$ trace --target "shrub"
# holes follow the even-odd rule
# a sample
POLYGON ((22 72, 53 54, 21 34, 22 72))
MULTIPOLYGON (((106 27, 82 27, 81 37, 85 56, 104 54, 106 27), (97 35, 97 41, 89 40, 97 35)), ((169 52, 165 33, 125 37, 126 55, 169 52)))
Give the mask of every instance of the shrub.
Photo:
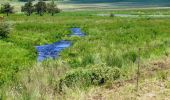
POLYGON ((120 77, 120 71, 119 69, 115 67, 115 68, 104 66, 101 67, 97 66, 96 67, 88 69, 81 69, 75 70, 66 74, 66 75, 57 82, 57 89, 55 89, 59 91, 59 92, 63 91, 63 86, 65 86, 69 88, 79 87, 81 88, 85 88, 92 85, 101 85, 107 82, 116 80, 117 79, 120 77))
POLYGON ((8 24, 4 22, 0 22, 0 38, 6 38, 10 32, 9 24, 8 24))

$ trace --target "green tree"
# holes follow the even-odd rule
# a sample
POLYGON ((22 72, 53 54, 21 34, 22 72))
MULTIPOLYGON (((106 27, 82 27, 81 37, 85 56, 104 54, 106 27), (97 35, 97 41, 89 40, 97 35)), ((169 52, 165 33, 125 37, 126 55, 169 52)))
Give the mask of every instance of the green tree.
POLYGON ((47 6, 46 8, 46 3, 41 0, 36 4, 35 5, 35 9, 38 15, 39 14, 41 16, 43 16, 44 12, 46 12, 47 6))
POLYGON ((8 3, 4 3, 6 4, 2 4, 1 11, 1 13, 6 13, 8 17, 9 13, 13 13, 13 7, 8 3))
POLYGON ((47 5, 47 10, 49 14, 50 12, 53 17, 55 13, 60 13, 61 10, 58 8, 54 1, 55 0, 52 0, 50 4, 49 2, 47 5))
POLYGON ((34 7, 31 0, 30 0, 26 3, 24 4, 26 5, 22 6, 21 11, 23 12, 27 12, 25 13, 29 16, 33 13, 34 7))

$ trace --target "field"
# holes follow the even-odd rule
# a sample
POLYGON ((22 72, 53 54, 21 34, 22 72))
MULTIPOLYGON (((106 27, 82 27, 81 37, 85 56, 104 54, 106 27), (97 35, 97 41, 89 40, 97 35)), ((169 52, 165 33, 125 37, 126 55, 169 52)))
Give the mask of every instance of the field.
MULTIPOLYGON (((96 14, 121 14, 144 15, 170 15, 170 9, 139 9, 137 10, 110 10, 104 11, 100 10, 90 11, 65 11, 53 16, 47 15, 41 16, 33 15, 29 17, 23 14, 14 14, 4 19, 11 25, 11 33, 8 38, 0 40, 0 94, 0 98, 5 99, 41 99, 69 99, 71 100, 80 98, 85 99, 90 98, 89 94, 93 91, 99 90, 96 99, 100 98, 100 91, 105 90, 103 87, 112 86, 114 82, 118 81, 135 79, 138 62, 139 52, 139 48, 141 48, 140 57, 141 71, 147 75, 140 75, 145 78, 149 78, 148 70, 154 70, 153 78, 159 79, 154 81, 155 83, 161 79, 165 79, 165 83, 169 86, 168 80, 169 72, 167 71, 169 67, 170 47, 170 21, 169 17, 140 17, 135 18, 127 17, 120 17, 98 16, 96 14), (64 50, 59 58, 55 60, 48 60, 41 63, 37 63, 37 52, 34 46, 52 43, 61 40, 70 40, 74 44, 69 48, 64 50), (86 37, 67 37, 71 33, 70 28, 79 27, 86 33, 86 37), (160 62, 164 64, 155 68, 155 64, 160 62)), ((124 83, 128 84, 120 92, 130 87, 133 91, 134 82, 130 83, 125 81, 124 83)), ((145 83, 142 78, 140 83, 145 83)), ((122 97, 115 94, 117 98, 122 97)), ((162 94, 164 98, 167 95, 162 94)))

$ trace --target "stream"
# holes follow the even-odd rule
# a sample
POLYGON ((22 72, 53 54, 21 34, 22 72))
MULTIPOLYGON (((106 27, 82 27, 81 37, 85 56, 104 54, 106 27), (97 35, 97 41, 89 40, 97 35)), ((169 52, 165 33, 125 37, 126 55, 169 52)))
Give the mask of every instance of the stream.
MULTIPOLYGON (((67 40, 60 40, 60 41, 50 44, 38 46, 36 46, 36 49, 38 53, 37 61, 39 62, 43 62, 42 61, 52 58, 50 59, 55 59, 59 57, 60 52, 64 50, 66 48, 70 47, 72 44, 72 42, 67 40)), ((71 34, 68 36, 77 36, 82 37, 86 35, 82 32, 80 28, 71 28, 71 34)))

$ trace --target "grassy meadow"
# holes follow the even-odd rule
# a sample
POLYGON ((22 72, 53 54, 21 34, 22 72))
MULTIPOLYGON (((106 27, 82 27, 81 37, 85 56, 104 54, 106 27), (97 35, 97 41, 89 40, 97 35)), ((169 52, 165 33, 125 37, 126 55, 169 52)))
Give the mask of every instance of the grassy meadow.
POLYGON ((11 32, 8 38, 4 39, 0 39, 0 98, 5 99, 23 99, 29 100, 40 99, 38 100, 47 99, 56 99, 60 100, 67 99, 73 100, 74 99, 78 99, 78 97, 70 98, 70 96, 77 95, 81 96, 81 92, 89 90, 89 88, 94 88, 96 87, 110 84, 115 81, 120 80, 125 80, 130 79, 136 75, 138 59, 138 49, 141 48, 140 56, 142 69, 146 69, 148 68, 147 64, 153 61, 161 59, 165 57, 170 58, 170 18, 157 18, 147 17, 129 18, 101 16, 97 16, 94 14, 107 13, 111 13, 115 14, 119 13, 126 14, 163 14, 168 15, 170 11, 169 9, 157 9, 147 10, 141 9, 139 10, 121 10, 99 11, 88 11, 62 12, 54 16, 47 15, 41 16, 33 15, 29 17, 23 14, 13 14, 4 18, 11 26, 11 32), (37 52, 34 46, 52 43, 61 40, 68 40, 72 41, 72 46, 63 51, 58 59, 54 60, 48 60, 41 63, 37 63, 37 52), (79 27, 87 34, 84 38, 67 36, 71 33, 70 28, 74 27, 79 27), (75 92, 73 92, 75 88, 75 92))

